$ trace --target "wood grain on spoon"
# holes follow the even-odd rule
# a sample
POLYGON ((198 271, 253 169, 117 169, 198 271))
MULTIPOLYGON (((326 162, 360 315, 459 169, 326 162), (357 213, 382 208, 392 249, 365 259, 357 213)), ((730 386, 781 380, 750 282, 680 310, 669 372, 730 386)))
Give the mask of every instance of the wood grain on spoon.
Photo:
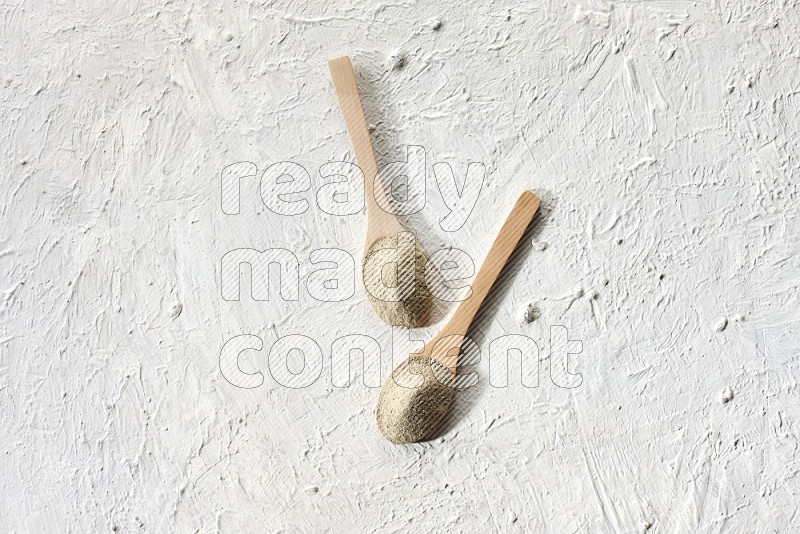
POLYGON ((519 197, 497 236, 471 285, 472 291, 471 296, 461 303, 440 333, 423 347, 422 352, 413 354, 412 358, 432 358, 438 360, 455 375, 458 362, 458 354, 469 327, 484 300, 538 209, 540 205, 540 199, 531 191, 524 191, 519 197))

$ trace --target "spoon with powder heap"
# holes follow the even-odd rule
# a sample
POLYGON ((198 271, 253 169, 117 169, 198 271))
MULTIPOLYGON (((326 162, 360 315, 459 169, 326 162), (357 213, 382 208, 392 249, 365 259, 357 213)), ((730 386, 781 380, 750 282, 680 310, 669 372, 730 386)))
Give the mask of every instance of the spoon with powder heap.
POLYGON ((367 227, 364 254, 362 261, 363 280, 369 302, 374 312, 385 322, 391 325, 412 328, 422 325, 429 315, 433 299, 425 279, 428 257, 394 215, 385 210, 389 203, 383 187, 378 178, 378 171, 350 58, 344 57, 329 59, 329 68, 349 136, 352 143, 358 164, 363 172, 367 213, 367 227))
POLYGON ((379 429, 388 440, 396 444, 419 442, 429 437, 442 421, 449 409, 455 394, 454 382, 457 369, 459 351, 470 325, 484 300, 539 207, 540 199, 530 191, 523 191, 497 236, 471 286, 472 294, 462 302, 441 332, 425 345, 421 352, 413 354, 395 369, 382 388, 378 400, 376 416, 379 429))

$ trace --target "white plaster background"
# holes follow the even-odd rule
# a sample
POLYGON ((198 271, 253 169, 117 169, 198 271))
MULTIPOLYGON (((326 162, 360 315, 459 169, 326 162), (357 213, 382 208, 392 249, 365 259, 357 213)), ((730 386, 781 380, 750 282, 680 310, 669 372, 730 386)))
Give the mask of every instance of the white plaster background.
MULTIPOLYGON (((785 532, 798 529, 800 489, 800 255, 798 193, 800 126, 800 6, 794 1, 611 1, 414 3, 171 1, 108 2, 68 0, 0 3, 2 189, 0 197, 0 528, 4 532, 320 532, 324 531, 785 532), (234 388, 222 378, 217 360, 224 340, 248 332, 263 338, 265 351, 241 357, 244 370, 265 369, 267 350, 279 334, 306 333, 327 352, 334 338, 364 332, 387 344, 391 334, 369 311, 361 291, 344 304, 317 304, 301 289, 300 302, 225 302, 219 291, 219 258, 234 247, 294 247, 307 274, 309 251, 329 245, 360 254, 363 217, 329 217, 316 208, 289 220, 273 215, 259 202, 257 182, 243 182, 242 215, 225 216, 219 206, 219 175, 225 165, 248 159, 262 169, 279 160, 297 161, 313 173, 326 161, 353 157, 327 72, 327 57, 352 55, 381 164, 401 158, 408 143, 425 146, 430 163, 446 160, 460 176, 472 160, 485 163, 489 174, 474 215, 460 231, 448 235, 436 223, 447 212, 432 183, 426 208, 408 221, 428 250, 454 244, 480 260, 519 189, 532 188, 545 200, 532 239, 550 244, 544 251, 525 247, 476 330, 479 341, 518 332, 542 341, 543 375, 538 389, 487 387, 485 360, 476 367, 483 379, 437 441, 399 448, 381 439, 372 420, 376 389, 331 387, 327 363, 322 380, 306 390, 286 390, 270 381, 253 391, 234 388), (547 376, 547 327, 563 323, 584 346, 575 363, 584 383, 574 390, 556 388, 547 376), (529 302, 537 302, 542 316, 529 326, 520 317, 529 302), (406 68, 393 70, 389 56, 397 49, 407 55, 406 68), (735 398, 720 402, 726 386, 735 398)), ((435 327, 414 334, 425 339, 435 327)))

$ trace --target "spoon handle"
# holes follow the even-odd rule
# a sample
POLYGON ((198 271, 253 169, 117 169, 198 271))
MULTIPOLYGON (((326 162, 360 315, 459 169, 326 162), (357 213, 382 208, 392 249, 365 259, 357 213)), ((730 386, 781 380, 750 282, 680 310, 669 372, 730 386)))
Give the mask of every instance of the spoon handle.
POLYGON ((378 170, 369 136, 369 132, 362 106, 361 100, 350 58, 346 56, 329 59, 328 63, 329 69, 339 104, 358 164, 364 174, 365 194, 368 212, 374 216, 379 216, 382 211, 378 207, 375 197, 374 190, 380 189, 374 186, 378 170), (373 187, 369 187, 371 183, 373 187))
POLYGON ((524 191, 519 197, 499 232, 476 276, 471 285, 472 289, 472 295, 460 304, 440 336, 453 335, 465 335, 477 312, 539 207, 540 199, 530 191, 524 191))

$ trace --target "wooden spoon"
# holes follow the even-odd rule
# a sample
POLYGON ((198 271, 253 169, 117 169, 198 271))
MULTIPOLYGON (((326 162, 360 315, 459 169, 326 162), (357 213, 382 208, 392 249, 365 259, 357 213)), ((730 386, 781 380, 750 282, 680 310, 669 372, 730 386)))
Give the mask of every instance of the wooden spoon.
POLYGON ((378 177, 378 171, 350 58, 345 56, 329 59, 329 68, 340 106, 359 167, 363 171, 367 217, 367 228, 362 266, 371 268, 364 268, 364 279, 370 303, 374 311, 388 324, 410 328, 419 326, 427 319, 432 303, 432 296, 425 283, 424 275, 427 256, 417 244, 403 247, 399 235, 403 234, 405 239, 409 238, 407 231, 395 216, 380 206, 378 198, 384 206, 389 206, 386 194, 378 177), (378 265, 368 264, 369 256, 375 252, 374 247, 380 242, 377 248, 383 249, 395 247, 404 254, 396 253, 394 260, 407 265, 397 265, 397 274, 393 282, 402 287, 389 297, 370 290, 370 281, 381 282, 384 260, 378 265))
POLYGON ((457 370, 459 350, 478 310, 539 207, 540 199, 530 191, 524 191, 518 199, 490 249, 472 284, 472 295, 462 302, 440 333, 424 346, 420 353, 415 353, 397 367, 381 389, 376 415, 378 426, 385 437, 394 443, 410 443, 424 440, 437 428, 449 409, 455 390, 449 385, 457 370), (422 375, 421 385, 416 387, 408 385, 413 381, 421 382, 418 375, 422 375))

